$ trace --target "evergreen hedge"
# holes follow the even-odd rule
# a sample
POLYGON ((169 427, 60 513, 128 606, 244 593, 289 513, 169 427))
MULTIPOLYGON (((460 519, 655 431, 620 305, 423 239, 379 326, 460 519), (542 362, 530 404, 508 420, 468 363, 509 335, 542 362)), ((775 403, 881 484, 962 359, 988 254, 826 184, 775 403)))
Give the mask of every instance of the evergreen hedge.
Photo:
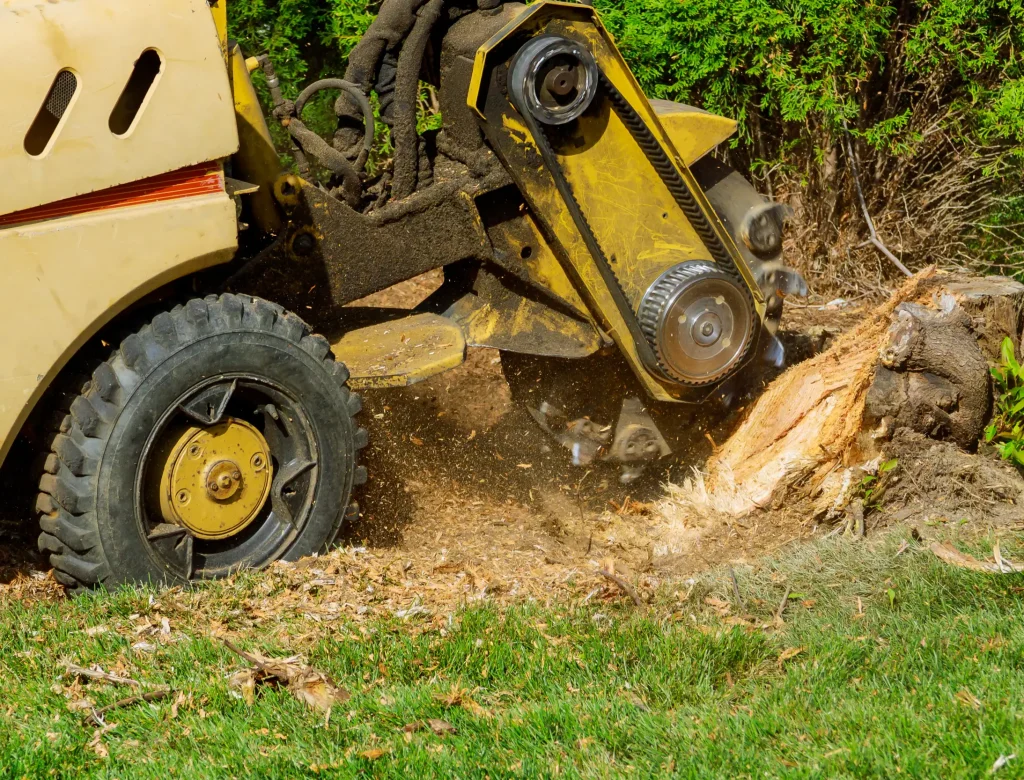
MULTIPOLYGON (((1021 268, 1017 224, 1024 221, 1021 168, 1024 163, 1024 73, 1020 54, 1024 39, 1024 0, 596 0, 597 6, 646 92, 653 96, 694 104, 738 119, 741 127, 726 155, 730 163, 750 174, 762 189, 793 203, 799 213, 795 247, 808 269, 847 280, 851 267, 860 282, 889 271, 871 250, 855 248, 864 236, 846 161, 844 124, 854 139, 869 205, 883 238, 912 266, 931 262, 1021 268)), ((229 0, 232 33, 248 52, 270 52, 287 90, 293 93, 313 78, 342 73, 346 54, 373 17, 374 4, 361 0, 229 0)))

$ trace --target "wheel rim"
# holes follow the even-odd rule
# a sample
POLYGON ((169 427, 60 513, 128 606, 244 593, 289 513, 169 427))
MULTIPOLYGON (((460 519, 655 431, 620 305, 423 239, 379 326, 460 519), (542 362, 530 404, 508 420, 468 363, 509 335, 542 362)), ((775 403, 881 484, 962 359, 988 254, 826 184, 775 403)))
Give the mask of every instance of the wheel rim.
POLYGON ((184 527, 198 539, 225 539, 240 533, 254 520, 269 498, 273 471, 271 455, 265 438, 255 426, 244 420, 229 417, 210 427, 190 426, 179 438, 165 464, 160 485, 160 503, 161 517, 165 523, 184 527))
POLYGON ((318 447, 315 433, 302 403, 281 386, 263 377, 231 374, 193 386, 164 413, 148 437, 138 469, 136 481, 137 521, 153 556, 182 579, 211 579, 244 568, 261 568, 279 558, 304 528, 316 499, 318 484, 318 447), (181 501, 182 490, 190 492, 186 501, 181 501))

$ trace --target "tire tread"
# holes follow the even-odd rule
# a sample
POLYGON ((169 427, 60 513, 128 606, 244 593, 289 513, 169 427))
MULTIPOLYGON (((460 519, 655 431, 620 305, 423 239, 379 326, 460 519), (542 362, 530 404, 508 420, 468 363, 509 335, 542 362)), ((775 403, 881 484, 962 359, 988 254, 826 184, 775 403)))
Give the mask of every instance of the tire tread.
MULTIPOLYGON (((164 358, 208 335, 231 331, 270 332, 294 344, 319 361, 332 376, 344 383, 349 373, 342 364, 335 362, 326 338, 312 333, 304 321, 276 304, 250 296, 225 294, 189 301, 160 314, 134 334, 127 336, 107 361, 99 365, 69 408, 55 418, 55 435, 40 478, 36 507, 40 515, 39 551, 49 554, 54 578, 73 594, 115 582, 112 565, 102 549, 98 517, 95 511, 96 476, 100 457, 119 415, 134 390, 164 358)), ((324 548, 332 544, 344 521, 353 518, 358 511, 355 501, 340 516, 324 548)), ((346 396, 345 409, 352 416, 362 407, 358 395, 346 396)), ((366 446, 366 430, 354 426, 354 444, 357 451, 366 446)), ((366 482, 365 467, 353 464, 353 485, 366 482)))

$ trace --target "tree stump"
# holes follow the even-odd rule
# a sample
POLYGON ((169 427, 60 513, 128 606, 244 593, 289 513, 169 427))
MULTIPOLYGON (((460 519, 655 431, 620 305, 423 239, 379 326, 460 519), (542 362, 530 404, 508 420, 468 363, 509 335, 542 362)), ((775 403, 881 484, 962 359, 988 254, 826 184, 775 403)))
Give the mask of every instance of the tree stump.
POLYGON ((975 447, 991 411, 992 396, 989 367, 998 361, 1001 341, 1008 335, 1019 346, 1024 305, 1024 285, 1002 277, 973 278, 939 273, 930 268, 908 280, 888 301, 872 311, 858 326, 839 337, 829 350, 792 367, 771 383, 727 441, 714 453, 700 473, 670 491, 670 501, 701 511, 714 511, 736 517, 798 497, 811 499, 814 512, 839 513, 852 496, 852 489, 859 481, 857 469, 880 456, 886 440, 902 427, 933 437, 951 440, 966 450, 975 447))
POLYGON ((943 300, 949 309, 936 311, 916 303, 903 303, 896 307, 893 321, 881 348, 874 378, 865 400, 864 425, 871 428, 878 426, 877 435, 887 439, 900 427, 906 427, 937 439, 950 439, 966 450, 973 448, 980 437, 991 406, 988 369, 989 365, 971 329, 971 319, 947 294, 943 300))

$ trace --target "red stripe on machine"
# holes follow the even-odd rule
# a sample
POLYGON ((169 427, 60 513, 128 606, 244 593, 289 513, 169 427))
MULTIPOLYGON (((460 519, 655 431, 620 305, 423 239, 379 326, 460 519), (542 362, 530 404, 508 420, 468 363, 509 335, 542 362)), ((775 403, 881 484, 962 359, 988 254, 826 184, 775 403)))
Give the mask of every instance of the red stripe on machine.
POLYGON ((219 167, 208 162, 196 165, 137 181, 0 216, 0 228, 15 225, 142 204, 174 200, 224 191, 223 175, 219 167))

